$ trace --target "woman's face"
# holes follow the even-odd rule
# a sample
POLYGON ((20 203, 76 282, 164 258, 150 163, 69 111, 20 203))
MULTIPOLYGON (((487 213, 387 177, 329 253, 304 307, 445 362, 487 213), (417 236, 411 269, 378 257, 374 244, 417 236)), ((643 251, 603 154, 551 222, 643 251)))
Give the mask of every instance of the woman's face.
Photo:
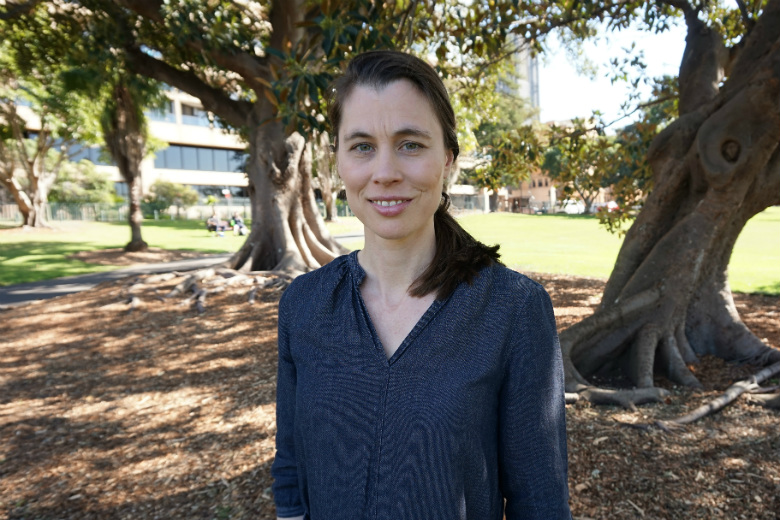
POLYGON ((372 87, 356 86, 343 102, 340 130, 337 139, 337 167, 344 184, 350 208, 365 226, 367 243, 376 238, 397 241, 408 241, 433 235, 433 216, 440 203, 444 179, 448 173, 453 159, 452 151, 445 148, 442 128, 427 98, 411 83, 405 80, 397 80, 377 90, 372 87))

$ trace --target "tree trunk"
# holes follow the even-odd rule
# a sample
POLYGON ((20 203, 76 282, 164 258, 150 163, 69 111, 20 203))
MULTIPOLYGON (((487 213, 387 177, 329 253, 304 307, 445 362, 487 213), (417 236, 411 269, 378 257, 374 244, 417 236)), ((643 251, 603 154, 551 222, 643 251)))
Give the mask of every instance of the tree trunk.
POLYGON ((342 186, 338 179, 337 174, 334 170, 330 153, 330 141, 328 132, 320 132, 316 139, 315 154, 316 159, 315 161, 317 173, 317 183, 322 195, 323 203, 325 207, 325 221, 333 221, 338 220, 336 201, 342 186))
POLYGON ((780 1, 770 2, 747 43, 727 83, 718 92, 709 87, 719 82, 723 67, 714 58, 702 61, 701 55, 725 55, 712 48, 712 31, 703 31, 701 21, 688 20, 689 34, 680 74, 681 116, 655 139, 647 155, 654 174, 654 188, 624 241, 597 313, 561 333, 568 392, 586 390, 591 375, 615 376, 641 388, 654 388, 654 375, 659 373, 680 384, 696 387, 699 383, 688 366, 704 353, 735 361, 761 364, 780 360, 780 350, 771 349, 750 332, 739 318, 728 283, 727 268, 735 242, 749 218, 780 201, 780 23, 780 1))
POLYGON ((28 226, 30 221, 33 220, 35 210, 34 210, 32 201, 29 196, 25 192, 19 183, 13 176, 12 168, 7 175, 0 176, 0 181, 12 196, 22 216, 22 221, 24 226, 28 226))
POLYGON ((498 189, 494 189, 492 193, 489 196, 489 206, 490 212, 494 212, 498 211, 498 199, 499 201, 498 189))
POLYGON ((230 261, 231 268, 246 270, 279 270, 294 273, 305 272, 325 264, 347 250, 331 237, 318 210, 311 186, 312 148, 299 133, 294 133, 286 138, 282 124, 274 122, 252 127, 249 136, 250 140, 248 170, 251 197, 252 229, 243 246, 230 261))
POLYGON ((136 175, 123 175, 128 185, 129 208, 128 219, 131 232, 131 241, 124 247, 124 251, 131 252, 143 251, 148 249, 148 244, 142 239, 141 228, 143 218, 143 214, 141 209, 142 187, 141 179, 139 170, 136 175))
POLYGON ((142 239, 141 228, 143 217, 140 204, 142 196, 142 175, 141 164, 146 152, 146 143, 144 117, 135 93, 123 82, 127 78, 120 78, 114 88, 114 98, 107 104, 101 119, 101 124, 106 145, 123 179, 128 183, 129 207, 128 219, 131 232, 131 240, 123 249, 128 252, 145 251, 149 245, 142 239))
POLYGON ((46 217, 45 206, 48 200, 48 195, 56 179, 57 175, 56 171, 46 171, 45 158, 40 156, 31 179, 30 191, 32 194, 32 210, 28 215, 26 225, 33 227, 48 227, 46 217))

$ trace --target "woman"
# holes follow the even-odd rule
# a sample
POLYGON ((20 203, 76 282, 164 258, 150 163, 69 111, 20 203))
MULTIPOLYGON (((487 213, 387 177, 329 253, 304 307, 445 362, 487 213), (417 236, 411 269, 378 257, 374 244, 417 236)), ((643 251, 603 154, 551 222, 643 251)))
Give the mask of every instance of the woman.
POLYGON ((329 110, 335 143, 336 162, 352 210, 365 226, 365 248, 334 260, 322 268, 297 278, 284 294, 279 309, 279 367, 277 393, 277 453, 272 470, 278 518, 313 519, 447 520, 554 519, 569 518, 562 364, 550 299, 540 285, 498 263, 498 251, 473 240, 447 212, 449 199, 441 191, 458 150, 454 113, 442 82, 430 65, 408 54, 378 50, 356 57, 333 87, 329 110))

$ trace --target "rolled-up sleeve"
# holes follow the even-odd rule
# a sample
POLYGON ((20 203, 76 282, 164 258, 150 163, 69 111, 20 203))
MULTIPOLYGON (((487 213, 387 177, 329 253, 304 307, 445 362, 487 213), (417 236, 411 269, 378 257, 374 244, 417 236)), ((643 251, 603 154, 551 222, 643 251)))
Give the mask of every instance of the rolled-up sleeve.
POLYGON ((280 303, 279 310, 278 339, 278 360, 276 421, 277 425, 276 442, 276 453, 271 472, 274 479, 273 490, 278 517, 284 518, 301 516, 305 513, 300 494, 295 452, 294 425, 296 394, 296 371, 290 350, 288 321, 290 311, 288 293, 285 293, 280 303))
POLYGON ((562 520, 571 518, 568 502, 567 456, 563 367, 553 311, 549 296, 541 286, 535 285, 529 289, 526 285, 524 301, 517 316, 500 394, 499 409, 499 473, 501 490, 506 500, 506 520, 562 520))

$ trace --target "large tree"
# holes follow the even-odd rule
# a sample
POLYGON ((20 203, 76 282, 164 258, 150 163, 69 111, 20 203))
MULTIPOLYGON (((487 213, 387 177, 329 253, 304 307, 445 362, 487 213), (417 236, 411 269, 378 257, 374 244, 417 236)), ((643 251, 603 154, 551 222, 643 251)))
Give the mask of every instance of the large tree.
POLYGON ((625 374, 639 390, 614 395, 619 402, 659 399, 661 393, 655 386, 654 375, 659 372, 680 385, 699 386, 699 382, 688 366, 705 353, 738 362, 763 363, 780 360, 780 351, 766 346, 741 322, 728 285, 728 265, 735 242, 749 219, 769 206, 780 203, 780 1, 748 3, 739 1, 731 11, 714 3, 691 4, 685 1, 670 0, 664 3, 682 11, 688 31, 679 76, 679 117, 655 137, 646 156, 652 172, 653 189, 625 238, 597 312, 561 334, 569 392, 587 390, 593 397, 600 393, 591 388, 587 379, 598 373, 625 374))

